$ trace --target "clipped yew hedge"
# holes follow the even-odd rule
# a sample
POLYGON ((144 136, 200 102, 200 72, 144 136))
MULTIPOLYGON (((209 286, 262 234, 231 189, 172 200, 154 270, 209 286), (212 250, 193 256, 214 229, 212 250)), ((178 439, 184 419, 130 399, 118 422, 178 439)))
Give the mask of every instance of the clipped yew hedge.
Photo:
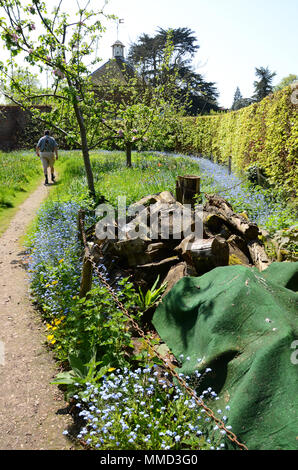
POLYGON ((245 170, 249 167, 255 165, 264 170, 271 183, 288 191, 293 195, 297 194, 298 182, 297 162, 298 158, 298 106, 292 103, 293 90, 290 86, 274 94, 270 95, 260 102, 237 111, 192 118, 184 118, 182 124, 180 144, 179 150, 185 153, 201 154, 205 156, 213 156, 218 163, 228 164, 229 157, 232 157, 232 166, 234 171, 245 170))

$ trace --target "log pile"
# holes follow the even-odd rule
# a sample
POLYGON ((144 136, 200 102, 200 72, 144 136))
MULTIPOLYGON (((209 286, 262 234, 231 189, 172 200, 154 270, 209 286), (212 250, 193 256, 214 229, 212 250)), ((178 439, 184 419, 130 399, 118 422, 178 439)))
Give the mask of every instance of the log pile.
POLYGON ((186 208, 169 192, 165 191, 159 194, 146 196, 133 206, 141 208, 137 215, 128 218, 124 236, 116 222, 106 228, 106 232, 116 234, 113 238, 102 239, 102 223, 98 222, 95 228, 95 234, 91 243, 93 256, 96 261, 106 267, 110 283, 116 282, 118 278, 131 276, 134 283, 145 290, 151 287, 159 275, 161 283, 167 282, 166 293, 183 276, 199 276, 214 268, 231 264, 242 264, 248 266, 256 266, 260 271, 266 268, 269 262, 263 246, 258 237, 259 233, 258 226, 249 220, 245 214, 236 214, 229 203, 217 195, 205 195, 206 201, 200 212, 202 219, 202 236, 198 237, 191 232, 196 218, 196 213, 193 208, 189 208, 188 227, 183 226, 183 231, 174 216, 175 210, 186 208), (162 221, 168 222, 162 226, 162 221))

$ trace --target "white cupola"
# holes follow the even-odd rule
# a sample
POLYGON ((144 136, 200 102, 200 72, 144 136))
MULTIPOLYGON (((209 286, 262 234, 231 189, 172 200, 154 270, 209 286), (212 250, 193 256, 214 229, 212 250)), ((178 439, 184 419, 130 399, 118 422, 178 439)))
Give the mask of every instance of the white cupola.
POLYGON ((120 58, 124 59, 124 48, 125 46, 118 40, 112 45, 113 57, 114 58, 120 58))

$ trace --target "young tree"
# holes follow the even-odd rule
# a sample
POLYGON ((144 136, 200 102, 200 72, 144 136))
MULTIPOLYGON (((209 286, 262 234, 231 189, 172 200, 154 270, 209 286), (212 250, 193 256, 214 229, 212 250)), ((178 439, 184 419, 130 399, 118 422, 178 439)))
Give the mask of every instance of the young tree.
MULTIPOLYGON (((16 82, 17 84, 21 83, 24 90, 26 89, 29 93, 35 92, 33 93, 39 94, 43 92, 41 84, 38 78, 37 74, 33 74, 28 68, 21 67, 17 67, 17 69, 11 71, 11 75, 12 79, 6 83, 2 83, 2 89, 6 94, 6 96, 13 95, 15 99, 22 99, 23 94, 18 92, 18 87, 15 86, 16 82)), ((9 98, 5 98, 7 103, 11 103, 12 102, 9 98)), ((40 100, 38 99, 35 104, 39 104, 40 100)))
POLYGON ((94 181, 89 154, 92 143, 93 132, 89 125, 90 119, 94 109, 98 108, 98 99, 95 95, 89 75, 91 66, 98 60, 90 60, 93 48, 96 44, 98 37, 105 30, 102 24, 103 18, 109 18, 102 9, 94 11, 89 9, 89 0, 82 8, 77 1, 77 9, 72 16, 62 8, 63 0, 59 1, 52 13, 48 13, 45 2, 38 0, 34 0, 29 4, 19 0, 0 0, 0 6, 4 10, 5 17, 0 19, 0 31, 2 40, 6 48, 10 51, 11 57, 7 65, 1 64, 2 79, 8 81, 10 85, 10 92, 6 89, 2 90, 4 95, 24 109, 30 109, 32 113, 47 125, 52 127, 69 142, 73 143, 82 150, 88 185, 90 194, 95 197, 94 181), (53 79, 51 90, 41 93, 24 85, 22 81, 10 73, 12 63, 17 68, 16 60, 22 57, 32 66, 38 66, 41 74, 47 70, 51 72, 53 79), (35 111, 33 103, 47 98, 52 110, 48 113, 39 114, 35 111))
POLYGON ((272 83, 273 79, 276 75, 276 73, 269 70, 269 68, 260 67, 255 69, 256 70, 256 74, 259 79, 259 80, 254 82, 255 91, 253 97, 253 99, 257 102, 262 100, 263 99, 271 93, 273 93, 273 87, 272 83))
POLYGON ((298 75, 293 74, 289 74, 288 76, 283 78, 280 82, 279 84, 274 87, 274 91, 278 91, 296 82, 298 82, 298 75))
MULTIPOLYGON (((110 71, 106 71, 102 79, 102 83, 98 82, 97 87, 97 92, 101 99, 102 106, 101 116, 105 118, 100 120, 98 126, 98 137, 101 142, 109 142, 113 141, 125 148, 127 165, 129 168, 132 164, 131 156, 133 147, 141 147, 148 142, 160 142, 177 123, 179 116, 183 115, 186 103, 185 99, 181 101, 177 95, 175 74, 169 74, 169 65, 173 50, 170 38, 165 46, 164 61, 158 68, 156 86, 145 85, 137 74, 127 78, 125 84, 122 79, 115 78, 115 70, 111 62, 110 71)), ((126 66, 123 62, 123 76, 126 75, 126 66)))

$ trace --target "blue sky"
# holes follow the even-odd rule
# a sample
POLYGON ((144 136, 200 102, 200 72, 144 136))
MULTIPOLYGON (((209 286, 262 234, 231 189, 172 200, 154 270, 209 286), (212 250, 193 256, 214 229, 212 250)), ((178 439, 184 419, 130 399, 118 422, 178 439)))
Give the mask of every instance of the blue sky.
MULTIPOLYGON (((298 0, 159 0, 110 0, 106 8, 107 12, 113 13, 124 20, 124 24, 120 25, 119 38, 127 47, 143 33, 153 35, 158 27, 169 28, 188 27, 194 31, 200 46, 193 63, 197 72, 202 73, 207 80, 216 82, 220 95, 220 105, 227 107, 231 106, 236 87, 239 86, 244 97, 252 96, 255 77, 255 67, 267 67, 278 74, 273 81, 275 85, 284 77, 292 73, 298 75, 298 0)), ((112 21, 99 44, 99 56, 105 61, 111 57, 111 45, 116 37, 116 25, 112 21)))
MULTIPOLYGON (((274 80, 274 85, 290 73, 298 75, 298 0, 109 0, 104 10, 125 20, 119 29, 119 39, 126 45, 126 54, 130 45, 143 33, 154 35, 158 27, 169 28, 188 27, 195 33, 200 47, 193 61, 194 69, 203 75, 206 80, 215 82, 220 93, 219 105, 230 108, 237 85, 245 98, 253 95, 253 83, 255 79, 255 67, 268 67, 277 74, 274 80)), ((98 42, 98 55, 105 63, 111 56, 111 46, 116 38, 116 21, 108 21, 107 30, 98 42)), ((63 9, 71 14, 77 10, 77 1, 82 8, 88 0, 62 0, 63 9)), ((89 4, 97 9, 104 5, 104 0, 91 0, 89 4)), ((46 3, 49 11, 58 4, 59 0, 47 0, 46 3)), ((2 59, 6 58, 4 53, 2 59)))

